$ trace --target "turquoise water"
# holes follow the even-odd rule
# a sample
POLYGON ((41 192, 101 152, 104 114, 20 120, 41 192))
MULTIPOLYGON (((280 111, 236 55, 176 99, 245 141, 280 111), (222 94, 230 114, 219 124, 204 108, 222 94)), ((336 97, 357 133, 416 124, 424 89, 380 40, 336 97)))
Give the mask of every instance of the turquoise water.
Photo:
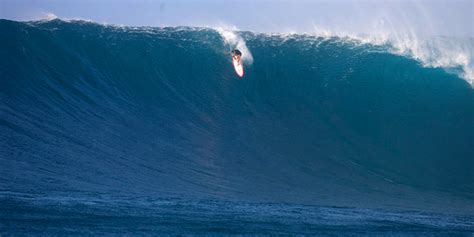
POLYGON ((0 185, 0 234, 134 234, 253 234, 390 235, 398 236, 447 235, 471 236, 474 228, 474 90, 465 80, 440 68, 425 68, 414 60, 389 53, 388 46, 375 46, 337 37, 325 38, 303 35, 281 36, 239 32, 253 56, 253 63, 245 65, 245 77, 240 79, 236 76, 228 54, 230 47, 216 30, 202 28, 139 28, 107 26, 79 21, 17 22, 1 20, 0 25, 0 185))

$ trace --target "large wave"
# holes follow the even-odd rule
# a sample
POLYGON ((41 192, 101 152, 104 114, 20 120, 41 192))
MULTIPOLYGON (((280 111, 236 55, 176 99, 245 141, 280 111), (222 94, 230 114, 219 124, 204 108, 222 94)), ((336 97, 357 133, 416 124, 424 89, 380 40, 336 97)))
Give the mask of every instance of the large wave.
POLYGON ((60 195, 76 193, 102 193, 132 196, 207 198, 227 200, 393 208, 398 207, 473 212, 474 189, 474 92, 465 80, 440 68, 426 68, 418 61, 392 53, 392 46, 368 44, 342 37, 325 37, 305 35, 267 35, 248 32, 229 32, 204 28, 141 28, 108 26, 78 21, 68 22, 57 20, 24 23, 0 20, 0 152, 1 165, 0 190, 3 196, 21 193, 60 195), (234 74, 227 52, 234 46, 245 49, 246 75, 241 81, 234 74))

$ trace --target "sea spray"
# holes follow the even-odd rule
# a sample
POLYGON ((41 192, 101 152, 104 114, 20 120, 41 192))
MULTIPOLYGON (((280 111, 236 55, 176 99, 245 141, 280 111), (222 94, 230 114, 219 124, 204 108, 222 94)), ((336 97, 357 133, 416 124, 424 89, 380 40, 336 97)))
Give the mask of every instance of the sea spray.
POLYGON ((217 32, 221 35, 225 43, 231 47, 233 49, 239 49, 242 53, 242 59, 244 63, 248 65, 252 65, 253 63, 253 57, 251 53, 246 44, 245 40, 240 36, 233 30, 227 30, 223 28, 216 28, 217 32))

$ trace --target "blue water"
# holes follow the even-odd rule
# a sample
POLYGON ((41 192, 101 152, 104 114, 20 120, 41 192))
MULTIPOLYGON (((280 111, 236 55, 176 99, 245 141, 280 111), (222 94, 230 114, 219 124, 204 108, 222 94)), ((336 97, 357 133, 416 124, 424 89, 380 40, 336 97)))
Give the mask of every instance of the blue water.
POLYGON ((0 234, 87 235, 106 234, 196 234, 213 235, 236 234, 276 234, 406 236, 471 236, 474 232, 474 90, 465 80, 440 68, 426 68, 414 60, 389 53, 386 47, 362 44, 336 37, 328 38, 300 35, 287 37, 239 32, 253 54, 254 62, 245 66, 245 78, 235 76, 228 53, 230 47, 215 30, 203 28, 139 28, 107 26, 79 21, 17 22, 0 20, 0 194, 0 234))

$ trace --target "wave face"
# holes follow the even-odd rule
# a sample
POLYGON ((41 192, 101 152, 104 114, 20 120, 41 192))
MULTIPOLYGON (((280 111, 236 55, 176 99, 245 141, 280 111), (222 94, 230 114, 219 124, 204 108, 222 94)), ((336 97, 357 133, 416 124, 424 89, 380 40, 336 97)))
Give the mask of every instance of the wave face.
MULTIPOLYGON (((65 205, 64 213, 76 204, 64 205, 71 199, 84 205, 100 197, 104 200, 131 200, 131 207, 149 199, 210 200, 234 203, 285 203, 297 205, 338 206, 352 208, 381 208, 385 210, 417 210, 474 214, 474 92, 467 82, 438 68, 424 68, 416 61, 389 53, 384 47, 357 43, 337 37, 326 38, 296 35, 286 37, 239 32, 253 56, 253 64, 247 63, 245 77, 239 81, 233 70, 228 53, 231 46, 218 31, 202 28, 135 28, 104 26, 93 23, 54 21, 24 23, 0 20, 0 152, 1 166, 0 187, 1 201, 11 214, 21 210, 65 205)), ((121 205, 111 201, 109 205, 114 208, 121 205)), ((224 210, 245 210, 244 206, 224 210)))

